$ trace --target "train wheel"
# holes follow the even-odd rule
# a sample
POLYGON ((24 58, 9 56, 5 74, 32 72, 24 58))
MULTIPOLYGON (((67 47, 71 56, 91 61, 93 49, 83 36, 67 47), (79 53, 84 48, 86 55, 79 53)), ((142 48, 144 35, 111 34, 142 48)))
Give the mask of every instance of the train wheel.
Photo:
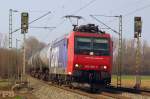
POLYGON ((91 83, 90 86, 90 92, 94 92, 94 84, 91 83))

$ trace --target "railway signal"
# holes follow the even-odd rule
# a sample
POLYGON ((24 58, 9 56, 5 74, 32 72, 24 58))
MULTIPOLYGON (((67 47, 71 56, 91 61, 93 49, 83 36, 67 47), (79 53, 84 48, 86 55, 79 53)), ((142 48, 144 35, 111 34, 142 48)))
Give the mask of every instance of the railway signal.
POLYGON ((23 49, 23 67, 21 80, 22 80, 26 81, 25 72, 26 67, 25 69, 26 65, 25 67, 26 63, 25 65, 26 61, 26 58, 25 60, 26 54, 25 56, 26 51, 25 44, 25 40, 26 36, 24 35, 28 32, 28 28, 29 22, 28 24, 29 18, 29 14, 26 12, 22 12, 21 15, 21 32, 24 36, 23 41, 24 39, 24 43, 23 46, 24 44, 23 49))
POLYGON ((142 37, 141 36, 142 28, 142 24, 141 17, 135 17, 134 20, 134 38, 142 37))
POLYGON ((27 12, 23 12, 22 14, 21 12, 21 31, 22 35, 23 33, 27 33, 28 31, 28 24, 29 14, 27 12))
POLYGON ((136 70, 136 82, 134 88, 139 89, 141 84, 140 70, 141 58, 140 44, 140 40, 142 29, 142 21, 141 17, 134 17, 134 38, 137 39, 136 42, 137 40, 136 44, 137 42, 136 47, 137 45, 136 52, 136 68, 135 66, 136 70))

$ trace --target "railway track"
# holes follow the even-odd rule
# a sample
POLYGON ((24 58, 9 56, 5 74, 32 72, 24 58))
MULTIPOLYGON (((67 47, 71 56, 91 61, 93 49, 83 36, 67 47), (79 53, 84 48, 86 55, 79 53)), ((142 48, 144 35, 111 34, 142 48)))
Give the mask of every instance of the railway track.
POLYGON ((84 89, 84 90, 76 88, 71 88, 68 86, 60 86, 53 84, 48 84, 54 86, 61 89, 66 90, 70 92, 78 94, 89 97, 93 99, 106 99, 110 98, 121 99, 131 99, 131 98, 124 96, 119 95, 121 94, 116 94, 108 92, 95 93, 91 93, 90 91, 84 89))
POLYGON ((102 89, 100 92, 94 93, 90 93, 90 91, 83 89, 85 90, 78 88, 71 88, 68 86, 63 86, 65 85, 61 86, 56 84, 54 84, 50 82, 43 81, 32 77, 29 77, 33 80, 36 80, 47 85, 48 86, 52 86, 66 91, 80 95, 88 97, 92 99, 106 99, 110 98, 115 99, 148 99, 150 98, 150 94, 149 91, 140 90, 136 91, 132 89, 131 90, 128 88, 118 88, 111 86, 112 87, 102 89))
POLYGON ((64 89, 68 88, 66 89, 69 91, 74 92, 76 89, 76 94, 77 93, 79 92, 79 94, 87 95, 88 96, 92 98, 92 97, 96 97, 94 98, 97 99, 101 96, 100 95, 111 97, 117 99, 115 98, 120 99, 132 99, 130 98, 134 96, 133 95, 143 96, 142 97, 142 99, 146 97, 147 98, 149 97, 150 99, 150 91, 146 90, 138 90, 131 88, 127 88, 121 87, 119 88, 112 86, 104 88, 103 88, 98 92, 94 94, 96 96, 93 96, 93 94, 91 94, 90 90, 82 89, 78 88, 80 89, 77 88, 77 90, 76 88, 74 89, 73 90, 66 86, 64 88, 62 87, 64 86, 59 86, 52 84, 50 84, 56 87, 58 87, 64 89), (85 92, 87 93, 82 93, 85 92))

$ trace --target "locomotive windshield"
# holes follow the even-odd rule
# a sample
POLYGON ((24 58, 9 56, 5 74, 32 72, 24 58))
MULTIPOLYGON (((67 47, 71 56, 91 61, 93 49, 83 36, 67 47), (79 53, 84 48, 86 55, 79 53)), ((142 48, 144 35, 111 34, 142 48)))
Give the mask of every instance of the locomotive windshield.
POLYGON ((105 56, 109 55, 109 43, 108 39, 104 38, 98 38, 84 37, 76 37, 75 40, 75 52, 76 54, 80 54, 89 55, 90 52, 93 52, 94 54, 94 55, 98 56, 102 55, 105 56))

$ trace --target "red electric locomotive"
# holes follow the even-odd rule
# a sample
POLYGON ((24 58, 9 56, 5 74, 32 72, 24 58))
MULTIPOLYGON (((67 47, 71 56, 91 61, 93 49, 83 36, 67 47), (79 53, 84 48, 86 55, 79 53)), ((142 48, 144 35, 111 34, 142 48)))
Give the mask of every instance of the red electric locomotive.
POLYGON ((101 31, 99 31, 98 27, 93 24, 87 24, 89 25, 84 25, 79 27, 75 27, 73 32, 69 34, 68 39, 68 54, 67 69, 67 73, 74 76, 75 77, 77 81, 81 82, 90 83, 95 83, 110 84, 111 80, 112 59, 112 43, 111 39, 110 34, 105 33, 101 31))

